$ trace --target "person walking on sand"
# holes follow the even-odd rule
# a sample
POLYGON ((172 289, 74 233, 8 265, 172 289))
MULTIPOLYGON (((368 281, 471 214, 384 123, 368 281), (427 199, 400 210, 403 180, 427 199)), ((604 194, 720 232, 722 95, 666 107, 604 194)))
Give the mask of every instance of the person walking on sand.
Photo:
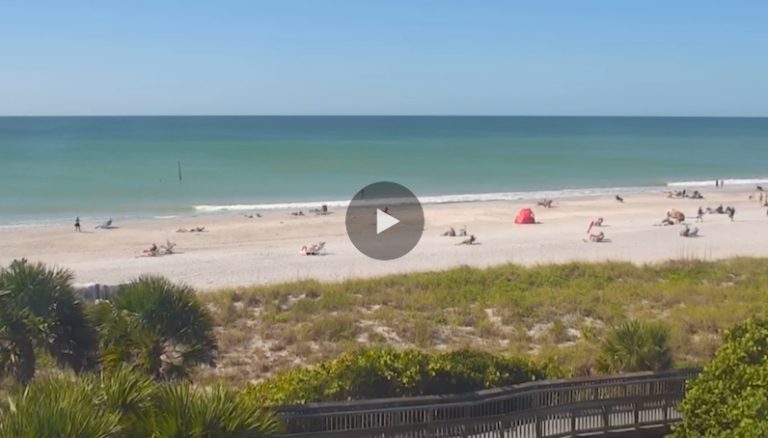
POLYGON ((735 208, 733 207, 729 207, 728 210, 728 216, 732 222, 733 220, 734 222, 735 208))
POLYGON ((700 206, 697 211, 696 222, 702 222, 703 224, 703 217, 704 213, 702 208, 700 206))
POLYGON ((76 216, 75 225, 74 223, 75 231, 77 232, 81 232, 81 228, 79 216, 77 218, 76 216))

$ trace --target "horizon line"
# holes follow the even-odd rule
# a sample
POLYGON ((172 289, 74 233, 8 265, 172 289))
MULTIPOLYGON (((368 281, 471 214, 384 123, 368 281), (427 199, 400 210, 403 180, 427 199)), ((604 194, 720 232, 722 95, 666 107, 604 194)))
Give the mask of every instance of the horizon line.
POLYGON ((385 118, 408 117, 416 118, 420 117, 427 118, 473 117, 482 118, 509 118, 513 117, 526 118, 543 118, 547 117, 556 118, 679 118, 719 118, 762 119, 768 118, 768 115, 637 115, 625 114, 615 115, 593 114, 580 115, 566 114, 438 114, 26 114, 18 115, 0 114, 0 118, 104 118, 175 117, 298 117, 349 117, 372 118, 378 117, 385 118))

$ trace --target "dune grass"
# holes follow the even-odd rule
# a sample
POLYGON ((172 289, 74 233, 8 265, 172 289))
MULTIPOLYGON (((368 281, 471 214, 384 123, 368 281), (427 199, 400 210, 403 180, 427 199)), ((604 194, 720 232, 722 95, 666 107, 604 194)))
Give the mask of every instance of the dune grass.
POLYGON ((720 331, 768 309, 768 259, 739 258, 721 261, 671 261, 643 267, 627 263, 575 263, 527 268, 513 265, 482 269, 463 267, 446 271, 398 275, 333 283, 309 281, 225 290, 200 296, 215 316, 221 353, 217 370, 203 369, 196 378, 204 381, 224 380, 233 383, 258 380, 300 364, 313 364, 371 344, 436 351, 470 348, 497 353, 525 354, 555 363, 577 376, 596 372, 595 353, 608 329, 628 319, 655 321, 669 327, 672 353, 677 366, 702 364, 709 359, 720 344, 720 331))

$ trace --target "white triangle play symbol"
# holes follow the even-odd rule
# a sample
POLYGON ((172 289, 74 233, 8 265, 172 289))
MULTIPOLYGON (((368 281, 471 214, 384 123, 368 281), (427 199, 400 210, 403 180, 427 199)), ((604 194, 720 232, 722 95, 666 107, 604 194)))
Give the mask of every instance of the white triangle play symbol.
POLYGON ((377 209, 376 214, 376 231, 377 235, 385 231, 399 223, 401 221, 379 209, 377 209))

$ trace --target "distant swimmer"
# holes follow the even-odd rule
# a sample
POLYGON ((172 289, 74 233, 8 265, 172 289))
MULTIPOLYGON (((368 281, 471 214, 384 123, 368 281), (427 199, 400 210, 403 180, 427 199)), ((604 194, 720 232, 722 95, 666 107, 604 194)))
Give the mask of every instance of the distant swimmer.
POLYGON ((81 232, 81 228, 79 216, 77 218, 76 216, 75 225, 74 223, 75 231, 77 232, 81 232))

